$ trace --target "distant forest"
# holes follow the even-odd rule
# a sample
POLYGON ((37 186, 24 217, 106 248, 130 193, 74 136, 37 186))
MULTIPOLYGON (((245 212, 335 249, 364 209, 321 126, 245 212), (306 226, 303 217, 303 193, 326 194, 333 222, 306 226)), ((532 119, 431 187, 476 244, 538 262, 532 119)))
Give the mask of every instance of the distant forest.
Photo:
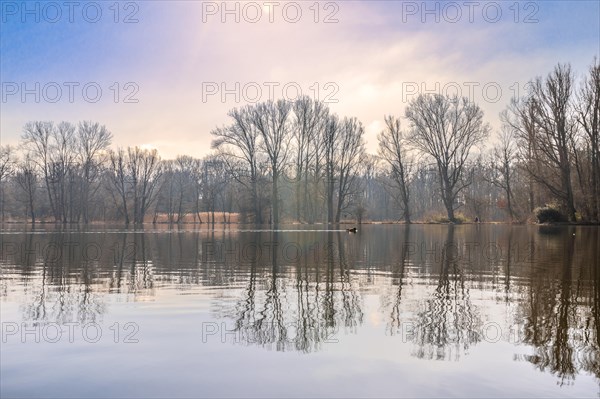
POLYGON ((370 221, 434 222, 491 221, 522 222, 535 221, 549 214, 557 221, 598 222, 600 207, 600 64, 596 58, 583 76, 577 79, 569 64, 559 64, 545 77, 533 78, 524 97, 513 99, 501 114, 501 131, 492 132, 479 106, 468 99, 434 94, 420 95, 409 102, 401 116, 385 115, 385 129, 378 134, 379 150, 377 155, 367 154, 364 145, 364 126, 357 118, 339 116, 331 112, 326 104, 305 96, 292 102, 283 100, 271 101, 231 109, 227 125, 213 129, 212 154, 200 159, 182 155, 173 160, 162 160, 158 152, 137 147, 112 148, 113 134, 101 123, 85 121, 75 124, 68 122, 30 121, 24 126, 19 147, 0 146, 0 211, 2 221, 77 223, 103 222, 142 223, 249 223, 277 225, 281 223, 360 223, 370 221))

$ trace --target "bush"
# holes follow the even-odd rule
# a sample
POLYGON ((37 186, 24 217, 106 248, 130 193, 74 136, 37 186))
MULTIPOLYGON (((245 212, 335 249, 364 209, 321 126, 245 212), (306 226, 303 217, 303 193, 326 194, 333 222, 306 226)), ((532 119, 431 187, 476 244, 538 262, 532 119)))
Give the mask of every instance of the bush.
POLYGON ((438 214, 431 215, 430 217, 425 220, 429 223, 449 223, 449 219, 444 215, 438 213, 438 214))
POLYGON ((539 207, 534 210, 534 214, 538 223, 559 223, 566 222, 567 220, 566 216, 558 210, 554 208, 548 207, 539 207))
POLYGON ((457 212, 459 213, 455 213, 455 219, 457 224, 463 224, 468 222, 472 219, 466 217, 463 213, 457 212))
MULTIPOLYGON (((450 223, 450 221, 447 216, 446 214, 437 213, 433 215, 432 215, 425 219, 428 223, 434 223, 445 224, 450 223)), ((462 224, 467 222, 469 220, 461 213, 455 213, 455 223, 458 224, 462 224)))

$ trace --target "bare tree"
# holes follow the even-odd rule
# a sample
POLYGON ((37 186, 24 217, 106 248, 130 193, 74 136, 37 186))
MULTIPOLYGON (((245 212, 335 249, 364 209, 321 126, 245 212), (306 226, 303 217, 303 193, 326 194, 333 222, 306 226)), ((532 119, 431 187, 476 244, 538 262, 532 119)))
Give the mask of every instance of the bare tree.
POLYGON ((538 148, 537 143, 538 139, 537 128, 534 121, 535 107, 533 102, 527 97, 522 99, 512 99, 507 109, 502 112, 500 117, 503 124, 511 127, 515 135, 517 142, 517 155, 520 159, 522 168, 526 171, 529 178, 528 191, 528 198, 529 212, 533 212, 537 204, 536 195, 536 185, 538 184, 531 171, 539 169, 538 154, 538 148))
POLYGON ((8 146, 0 146, 0 181, 4 182, 6 178, 12 174, 14 167, 15 160, 13 158, 14 154, 14 150, 11 146, 7 145, 8 146))
POLYGON ((77 185, 78 175, 78 165, 75 157, 77 144, 77 138, 75 134, 75 126, 68 122, 62 122, 56 125, 51 122, 36 121, 27 123, 24 128, 22 136, 23 145, 28 155, 43 175, 49 202, 55 221, 60 221, 64 223, 77 221, 78 212, 76 199, 79 194, 77 185))
POLYGON ((108 173, 110 185, 108 189, 119 212, 125 219, 127 226, 130 222, 127 200, 129 190, 129 178, 127 172, 127 163, 125 151, 121 148, 120 148, 115 151, 109 151, 110 168, 108 173))
POLYGON ((79 123, 77 132, 78 140, 77 145, 79 162, 81 166, 81 186, 80 207, 84 223, 88 223, 90 219, 89 213, 91 198, 94 198, 100 186, 99 179, 101 169, 106 159, 106 152, 111 143, 112 135, 105 126, 96 122, 84 121, 79 123))
POLYGON ((353 201, 354 207, 354 214, 356 217, 357 224, 361 224, 374 200, 373 199, 374 188, 376 188, 376 184, 379 160, 375 155, 367 154, 365 153, 359 165, 357 175, 358 173, 357 193, 353 201))
POLYGON ((546 188, 562 202, 569 220, 575 222, 575 205, 571 178, 572 156, 572 149, 576 129, 572 106, 573 78, 570 65, 559 64, 545 79, 538 78, 533 82, 531 95, 529 99, 534 111, 531 115, 535 128, 536 161, 528 171, 535 179, 539 183, 546 188), (558 170, 558 174, 554 171, 558 170))
POLYGON ((501 133, 499 135, 499 142, 492 150, 490 167, 492 174, 490 180, 491 183, 503 190, 507 201, 507 208, 511 222, 516 216, 513 205, 513 191, 512 186, 514 174, 516 169, 514 164, 516 157, 516 153, 515 138, 513 129, 507 125, 503 125, 501 133))
POLYGON ((14 151, 11 146, 7 145, 8 146, 0 146, 0 209, 1 221, 3 222, 5 218, 5 206, 6 202, 5 191, 5 184, 9 177, 11 177, 14 171, 15 164, 14 155, 14 151))
POLYGON ((302 96, 294 102, 293 107, 294 114, 293 131, 296 152, 295 161, 295 181, 294 181, 296 217, 298 221, 309 219, 309 181, 311 172, 314 172, 315 168, 314 164, 318 161, 317 156, 320 143, 318 139, 320 131, 326 121, 328 113, 328 108, 324 103, 314 100, 308 96, 302 96))
POLYGON ((154 222, 156 222, 160 212, 166 212, 168 223, 182 223, 188 213, 194 212, 194 207, 199 200, 193 199, 196 192, 195 159, 189 156, 179 156, 174 160, 166 160, 161 162, 162 173, 160 186, 156 202, 154 222))
POLYGON ((56 220, 58 221, 58 213, 56 209, 54 196, 51 188, 52 182, 52 178, 50 169, 52 161, 51 156, 51 138, 55 125, 51 122, 36 121, 29 122, 25 125, 21 136, 24 148, 31 160, 41 172, 44 180, 49 205, 56 220))
POLYGON ((131 177, 133 197, 134 224, 142 224, 145 216, 149 208, 155 201, 162 172, 159 155, 156 149, 148 150, 144 150, 137 147, 133 148, 129 147, 127 152, 128 156, 127 161, 127 169, 131 177))
POLYGON ((203 223, 201 216, 200 209, 201 198, 203 186, 204 186, 203 173, 202 174, 204 160, 199 159, 194 159, 191 165, 191 177, 193 188, 194 217, 194 223, 197 219, 199 223, 203 223))
POLYGON ((35 224, 36 217, 35 212, 35 205, 37 186, 37 175, 36 166, 32 159, 27 154, 23 161, 18 164, 15 176, 15 180, 24 197, 23 201, 26 205, 26 213, 30 216, 32 225, 35 224))
POLYGON ((592 219, 599 222, 600 208, 600 101, 600 64, 596 58, 589 70, 589 74, 585 79, 580 90, 576 107, 577 121, 583 130, 589 151, 590 165, 590 201, 592 213, 592 219))
POLYGON ((272 217, 271 224, 276 227, 279 223, 280 214, 279 201, 279 179, 282 172, 284 172, 289 153, 289 144, 291 139, 289 117, 291 109, 291 104, 284 100, 279 100, 275 102, 269 101, 263 103, 257 104, 253 111, 253 123, 260 134, 262 138, 262 148, 268 158, 270 165, 272 181, 272 217))
POLYGON ((76 129, 74 125, 68 122, 60 122, 52 132, 53 142, 51 146, 51 169, 52 183, 50 186, 54 193, 57 216, 64 223, 75 221, 74 208, 74 199, 77 194, 75 191, 76 167, 76 148, 77 144, 76 129))
POLYGON ((340 122, 337 115, 330 115, 323 131, 322 144, 323 142, 323 151, 325 158, 325 163, 324 167, 325 171, 325 185, 327 209, 327 220, 328 224, 333 224, 334 220, 334 196, 336 164, 336 147, 340 130, 340 122))
POLYGON ((390 174, 392 185, 392 195, 396 203, 400 206, 405 223, 410 223, 410 178, 414 164, 414 158, 408 151, 408 142, 405 134, 401 129, 400 119, 390 115, 385 117, 386 129, 378 135, 379 149, 379 156, 387 165, 390 169, 390 174))
POLYGON ((337 148, 337 163, 336 161, 338 179, 337 206, 335 221, 339 224, 342 212, 349 204, 349 199, 351 195, 356 188, 355 183, 358 169, 365 153, 363 140, 364 130, 362 123, 355 118, 344 118, 342 122, 338 137, 337 148))
POLYGON ((159 190, 158 199, 159 206, 155 207, 155 213, 154 222, 156 222, 158 215, 161 210, 167 213, 167 219, 169 224, 173 223, 175 219, 174 217, 175 211, 175 202, 177 198, 176 188, 177 184, 176 179, 176 174, 174 161, 170 160, 166 160, 162 162, 162 183, 159 190))
POLYGON ((226 178, 228 170, 222 158, 218 156, 208 156, 203 163, 203 182, 204 182, 202 194, 202 198, 208 212, 210 212, 211 222, 214 226, 215 222, 215 214, 219 197, 222 196, 225 188, 226 178))
POLYGON ((449 97, 440 95, 419 95, 416 99, 412 100, 406 110, 406 118, 410 121, 411 127, 410 142, 417 149, 433 158, 437 167, 440 183, 440 193, 446 209, 448 218, 452 222, 456 221, 454 214, 458 194, 470 183, 463 178, 466 163, 472 148, 483 141, 489 135, 489 125, 483 121, 483 113, 479 106, 471 102, 466 98, 449 97))
POLYGON ((90 200, 96 193, 99 187, 99 170, 102 160, 101 154, 109 147, 111 136, 104 126, 90 122, 80 122, 78 129, 71 122, 62 122, 56 125, 51 122, 36 121, 27 123, 23 129, 22 140, 24 150, 38 169, 43 179, 48 198, 48 204, 56 221, 69 222, 78 222, 82 214, 85 222, 89 220, 88 210, 90 205, 90 200))
MULTIPOLYGON (((247 179, 240 175, 239 168, 230 167, 231 172, 238 172, 232 175, 243 185, 249 185, 254 211, 254 221, 258 224, 262 224, 262 209, 260 205, 258 188, 259 174, 258 158, 260 135, 253 122, 253 108, 249 106, 239 109, 234 109, 227 114, 234 120, 231 125, 213 130, 211 134, 216 137, 211 146, 217 149, 226 155, 225 160, 231 158, 240 161, 246 165, 248 174, 247 179)), ((238 162, 228 162, 230 166, 238 162)))
POLYGON ((175 179, 177 191, 176 190, 177 223, 182 222, 189 209, 188 204, 186 200, 190 197, 190 194, 193 190, 193 171, 195 159, 189 156, 178 156, 175 160, 175 179))

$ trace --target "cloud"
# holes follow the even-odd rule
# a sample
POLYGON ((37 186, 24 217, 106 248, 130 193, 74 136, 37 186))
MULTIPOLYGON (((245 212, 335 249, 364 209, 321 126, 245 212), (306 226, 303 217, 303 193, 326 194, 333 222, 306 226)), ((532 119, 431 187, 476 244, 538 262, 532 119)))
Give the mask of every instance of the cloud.
POLYGON ((114 132, 114 145, 123 146, 145 143, 156 147, 164 157, 171 158, 179 154, 202 156, 210 151, 210 130, 227 122, 227 110, 244 104, 249 96, 228 94, 222 102, 220 89, 262 87, 261 100, 268 99, 270 82, 278 82, 273 94, 281 98, 283 86, 301 87, 302 93, 338 101, 329 105, 338 114, 358 117, 367 128, 368 149, 374 153, 376 135, 386 113, 402 116, 409 97, 407 89, 417 87, 419 91, 461 88, 464 96, 474 87, 474 100, 480 104, 493 127, 498 128, 498 115, 514 93, 533 77, 545 74, 558 62, 571 61, 576 71, 583 71, 599 50, 590 45, 590 32, 598 31, 598 21, 583 26, 573 18, 591 14, 581 12, 581 4, 566 9, 561 4, 555 9, 540 3, 537 24, 515 24, 506 4, 502 2, 504 19, 491 24, 480 18, 471 23, 464 19, 457 23, 421 23, 419 17, 403 15, 401 2, 338 3, 338 8, 320 9, 317 24, 309 3, 302 3, 302 20, 290 24, 276 11, 270 24, 266 14, 257 24, 240 19, 240 23, 220 21, 221 15, 213 15, 203 24, 203 2, 140 2, 139 23, 126 26, 107 22, 99 26, 49 27, 36 25, 3 32, 2 81, 59 81, 99 82, 103 89, 103 100, 93 104, 82 100, 55 104, 13 101, 2 103, 2 141, 15 144, 23 123, 33 119, 71 120, 92 119, 105 124, 114 132), (555 29, 579 32, 555 44, 544 37, 555 29), (122 88, 131 81, 140 88, 134 97, 139 103, 123 103, 123 96, 132 93, 122 88), (220 92, 203 100, 203 89, 208 81, 217 84, 220 92), (120 85, 119 102, 113 102, 114 82, 120 85), (321 23, 328 14, 340 21, 332 24, 321 23), (20 48, 7 44, 14 37, 20 38, 20 48), (502 91, 500 99, 493 98, 496 84, 502 91), (73 38, 64 32, 79 33, 81 38, 73 38))

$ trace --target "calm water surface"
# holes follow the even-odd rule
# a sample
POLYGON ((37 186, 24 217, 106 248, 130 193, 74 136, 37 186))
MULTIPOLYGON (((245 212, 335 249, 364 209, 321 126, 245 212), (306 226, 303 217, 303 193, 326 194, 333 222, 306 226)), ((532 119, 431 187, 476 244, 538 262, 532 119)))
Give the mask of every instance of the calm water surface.
POLYGON ((134 397, 304 396, 518 397, 599 397, 600 387, 600 229, 591 227, 481 226, 413 226, 365 226, 356 234, 292 226, 277 232, 235 228, 194 230, 190 228, 129 231, 96 227, 84 230, 6 229, 1 232, 0 295, 2 334, 0 365, 0 397, 134 397))

